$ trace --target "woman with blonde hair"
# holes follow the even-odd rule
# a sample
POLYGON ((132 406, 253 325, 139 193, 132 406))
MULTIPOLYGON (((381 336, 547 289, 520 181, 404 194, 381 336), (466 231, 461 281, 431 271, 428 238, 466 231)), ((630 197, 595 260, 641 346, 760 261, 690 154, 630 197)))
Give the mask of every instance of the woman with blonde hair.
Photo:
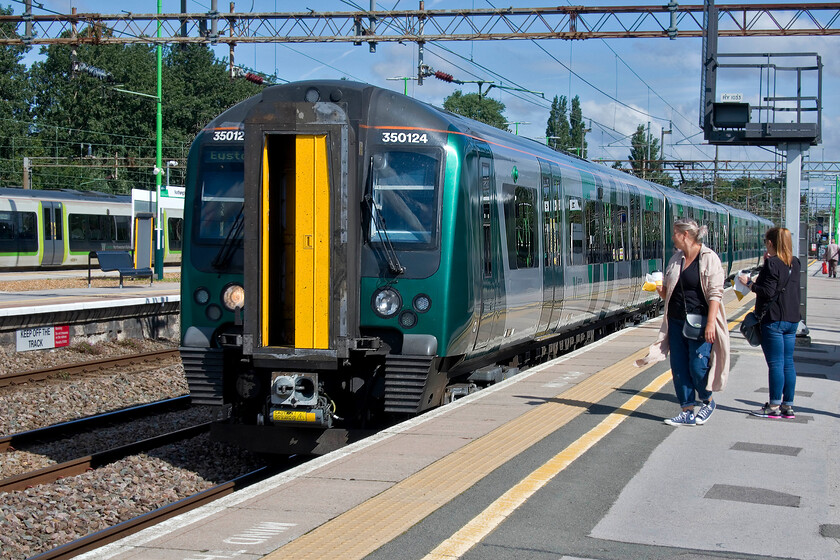
POLYGON ((650 348, 648 356, 638 361, 637 366, 662 360, 669 354, 675 390, 682 412, 664 422, 674 426, 692 426, 704 424, 716 409, 712 391, 723 391, 729 372, 729 338, 725 310, 722 304, 724 273, 720 258, 713 250, 702 243, 707 231, 706 226, 700 227, 694 219, 682 218, 675 221, 673 228, 673 239, 676 252, 667 264, 662 287, 657 288, 658 295, 665 300, 665 315, 658 339, 650 348), (697 336, 685 325, 698 316, 705 320, 705 326, 695 330, 697 336), (694 409, 698 403, 700 408, 695 416, 694 409))
POLYGON ((796 380, 796 373, 793 358, 795 339, 800 319, 800 260, 793 256, 791 233, 787 228, 773 227, 765 233, 766 254, 762 269, 754 282, 744 273, 738 279, 756 293, 755 313, 761 318, 761 346, 768 365, 769 387, 769 401, 760 409, 750 413, 755 416, 771 418, 795 418, 793 404, 796 380))

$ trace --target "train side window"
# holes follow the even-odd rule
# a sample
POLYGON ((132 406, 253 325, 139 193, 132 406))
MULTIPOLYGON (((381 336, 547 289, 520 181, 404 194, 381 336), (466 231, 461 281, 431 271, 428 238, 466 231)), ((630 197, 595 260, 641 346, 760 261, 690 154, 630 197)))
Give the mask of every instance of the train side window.
POLYGON ((585 222, 587 237, 587 263, 592 264, 602 262, 603 254, 603 240, 601 222, 602 224, 602 213, 600 207, 600 203, 591 200, 585 202, 584 213, 585 222))
POLYGON ((631 218, 630 245, 631 243, 631 260, 641 260, 641 233, 639 224, 640 220, 640 201, 639 196, 635 194, 631 196, 630 214, 631 218))
POLYGON ((516 259, 518 268, 533 268, 539 266, 537 255, 537 217, 536 204, 537 200, 536 189, 525 187, 516 187, 514 192, 516 235, 516 259))
POLYGON ((492 231, 491 214, 492 210, 491 206, 490 177, 491 175, 489 162, 481 161, 481 183, 482 205, 483 235, 483 243, 484 277, 488 278, 492 277, 492 231))
POLYGON ((643 259, 652 259, 661 258, 662 252, 661 248, 662 240, 662 234, 659 228, 659 217, 658 212, 648 210, 643 211, 643 230, 644 236, 643 259))
POLYGON ((617 247, 617 251, 616 260, 621 261, 629 260, 629 246, 627 237, 628 225, 628 206, 618 205, 617 210, 614 214, 615 218, 614 225, 614 234, 617 247))
POLYGON ((583 219, 580 199, 571 197, 566 197, 566 208, 568 209, 569 237, 569 263, 572 265, 581 265, 585 264, 584 253, 584 234, 583 219))
POLYGON ((62 208, 58 207, 55 210, 55 240, 63 240, 63 231, 62 208))
POLYGON ((20 226, 18 238, 21 239, 37 239, 37 222, 35 213, 31 212, 19 212, 20 226))
POLYGON ((600 262, 611 262, 617 260, 617 252, 615 242, 614 219, 614 209, 612 204, 608 203, 602 203, 602 219, 601 223, 602 227, 604 244, 600 262))
POLYGON ((182 250, 183 222, 183 218, 168 218, 167 223, 167 231, 169 250, 179 251, 182 250))
POLYGON ((17 225, 16 212, 0 212, 0 240, 13 240, 16 236, 17 225))
POLYGON ((130 241, 131 221, 130 216, 115 216, 115 230, 116 234, 113 241, 128 243, 130 241))

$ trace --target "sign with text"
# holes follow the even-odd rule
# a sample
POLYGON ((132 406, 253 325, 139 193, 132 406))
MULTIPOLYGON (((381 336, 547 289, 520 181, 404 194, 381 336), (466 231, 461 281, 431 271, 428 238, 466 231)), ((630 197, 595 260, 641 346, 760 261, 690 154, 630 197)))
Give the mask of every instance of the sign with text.
POLYGON ((739 103, 743 101, 743 93, 721 93, 721 102, 737 102, 739 103))
POLYGON ((40 327, 21 329, 16 332, 16 349, 18 352, 34 350, 49 349, 69 346, 69 326, 56 326, 40 327))

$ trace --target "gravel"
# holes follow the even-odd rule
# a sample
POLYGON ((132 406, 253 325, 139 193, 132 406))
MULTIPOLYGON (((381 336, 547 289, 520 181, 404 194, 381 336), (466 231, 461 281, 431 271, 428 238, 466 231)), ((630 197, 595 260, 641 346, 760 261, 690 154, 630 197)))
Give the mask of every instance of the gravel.
MULTIPOLYGON (((136 455, 77 476, 20 491, 0 492, 0 559, 21 560, 171 503, 265 465, 263 460, 244 451, 211 441, 204 435, 143 454, 136 455)), ((163 367, 137 366, 115 368, 102 373, 63 377, 0 388, 0 434, 7 435, 77 418, 187 394, 188 389, 180 361, 163 367)), ((0 454, 0 477, 6 477, 110 448, 148 436, 212 419, 216 411, 210 407, 195 407, 187 411, 173 412, 127 426, 117 426, 70 440, 39 445, 0 454)), ((78 343, 71 347, 40 352, 19 353, 0 348, 0 374, 31 370, 62 364, 75 363, 98 357, 132 354, 176 347, 172 341, 143 341, 128 340, 94 344, 78 343)))

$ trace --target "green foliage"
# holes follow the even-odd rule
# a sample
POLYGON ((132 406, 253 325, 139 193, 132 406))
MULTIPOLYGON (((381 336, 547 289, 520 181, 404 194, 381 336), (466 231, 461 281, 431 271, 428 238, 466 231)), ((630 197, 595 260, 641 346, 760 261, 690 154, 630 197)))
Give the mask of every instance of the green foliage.
POLYGON ((552 102, 546 129, 547 142, 550 147, 558 151, 572 153, 585 158, 587 153, 587 144, 585 140, 586 131, 579 96, 575 96, 572 100, 571 111, 568 115, 568 105, 566 96, 555 96, 552 102))
MULTIPOLYGON (((0 106, 0 119, 4 124, 0 132, 0 186, 20 185, 22 157, 35 158, 31 184, 33 188, 66 188, 128 194, 131 188, 153 189, 155 185, 156 103, 152 96, 156 95, 157 67, 155 47, 148 45, 51 45, 42 49, 45 60, 33 64, 27 73, 18 62, 23 54, 8 49, 0 52, 0 91, 6 99, 21 99, 18 110, 14 104, 0 106), (4 80, 10 76, 20 76, 19 81, 29 86, 18 96, 7 93, 4 80), (19 128, 13 132, 16 144, 14 150, 1 151, 11 144, 4 136, 6 122, 14 122, 19 128), (98 68, 111 75, 111 79, 103 80, 86 73, 75 62, 98 68), (11 175, 3 171, 9 166, 18 170, 11 175), (116 88, 140 94, 120 92, 116 88)), ((206 45, 164 48, 162 83, 163 159, 184 161, 190 143, 203 126, 230 106, 259 92, 262 87, 241 79, 231 80, 225 63, 216 59, 206 45)), ((182 184, 181 170, 172 174, 172 184, 182 184)))
POLYGON ((453 94, 446 98, 443 105, 444 109, 463 116, 486 123, 502 130, 508 130, 503 112, 505 108, 504 104, 491 98, 479 96, 477 93, 473 94, 463 94, 460 90, 456 90, 453 94))
MULTIPOLYGON (((26 130, 25 122, 29 118, 27 101, 28 91, 26 80, 25 66, 20 61, 28 49, 20 46, 5 46, 0 48, 0 106, 0 185, 11 184, 20 184, 22 179, 22 161, 14 161, 13 154, 16 150, 16 139, 24 137, 26 130)), ((0 27, 0 36, 16 36, 14 28, 10 22, 1 22, 0 27)), ((0 7, 0 15, 11 15, 13 9, 0 7)))
POLYGON ((629 157, 634 175, 665 186, 673 186, 673 177, 663 172, 660 156, 659 140, 646 133, 644 124, 639 124, 631 139, 631 151, 629 157))
POLYGON ((586 158, 587 152, 587 144, 585 140, 586 131, 579 96, 575 96, 572 100, 572 106, 570 116, 570 138, 571 142, 570 151, 575 152, 582 158, 586 158))
POLYGON ((571 143, 571 131, 568 118, 567 99, 565 96, 555 96, 552 102, 546 129, 547 145, 557 151, 567 151, 571 143))

